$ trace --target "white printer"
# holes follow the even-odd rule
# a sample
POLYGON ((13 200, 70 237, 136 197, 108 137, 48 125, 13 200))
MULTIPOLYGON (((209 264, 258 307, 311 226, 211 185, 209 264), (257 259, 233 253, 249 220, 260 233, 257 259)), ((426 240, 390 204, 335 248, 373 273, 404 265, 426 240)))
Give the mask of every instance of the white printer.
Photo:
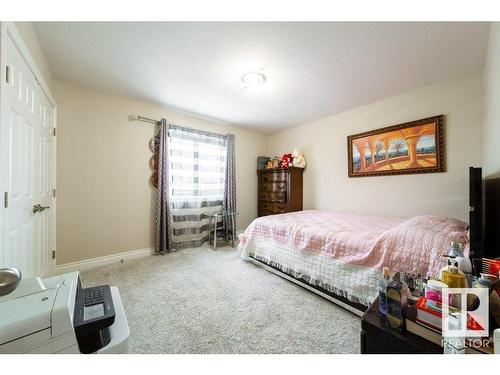
POLYGON ((22 280, 14 291, 0 298, 0 353, 126 353, 128 349, 129 328, 118 289, 104 285, 83 290, 78 271, 57 276, 45 278, 34 278, 22 280))

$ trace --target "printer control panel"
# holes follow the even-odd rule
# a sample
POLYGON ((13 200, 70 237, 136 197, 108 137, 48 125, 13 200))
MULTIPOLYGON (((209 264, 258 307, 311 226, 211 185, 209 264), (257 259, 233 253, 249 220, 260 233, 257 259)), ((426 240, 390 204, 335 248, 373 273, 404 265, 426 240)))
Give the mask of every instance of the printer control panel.
POLYGON ((106 315, 105 298, 105 286, 100 286, 98 287, 89 288, 83 290, 84 295, 83 318, 84 322, 94 319, 101 318, 106 315))
POLYGON ((84 289, 84 303, 86 306, 98 303, 100 303, 104 302, 104 286, 99 286, 97 287, 96 287, 84 289))
POLYGON ((114 323, 115 317, 115 312, 111 292, 109 285, 105 285, 82 289, 80 281, 77 290, 73 324, 80 351, 84 353, 91 353, 101 348, 109 343, 109 334, 108 327, 114 323))

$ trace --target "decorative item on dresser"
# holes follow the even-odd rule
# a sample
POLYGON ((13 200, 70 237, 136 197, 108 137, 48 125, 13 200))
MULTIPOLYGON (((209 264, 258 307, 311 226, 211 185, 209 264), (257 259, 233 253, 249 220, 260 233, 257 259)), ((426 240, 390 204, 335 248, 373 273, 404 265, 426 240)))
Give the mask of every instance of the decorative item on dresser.
POLYGON ((288 167, 290 168, 283 168, 263 169, 257 171, 258 177, 258 217, 263 216, 303 210, 302 209, 303 189, 302 168, 288 167))

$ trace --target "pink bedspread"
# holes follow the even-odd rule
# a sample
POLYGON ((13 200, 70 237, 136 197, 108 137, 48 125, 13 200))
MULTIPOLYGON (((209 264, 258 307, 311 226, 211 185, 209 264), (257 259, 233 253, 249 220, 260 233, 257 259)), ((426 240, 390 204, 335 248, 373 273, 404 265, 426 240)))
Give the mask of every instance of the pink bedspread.
POLYGON ((443 256, 447 251, 451 241, 467 242, 467 224, 459 220, 428 215, 417 216, 407 219, 360 215, 344 213, 313 210, 308 210, 291 213, 261 217, 255 220, 240 237, 243 246, 253 236, 270 239, 297 249, 319 252, 323 255, 348 263, 373 268, 389 267, 393 271, 417 272, 427 276, 436 275, 445 262, 443 256))

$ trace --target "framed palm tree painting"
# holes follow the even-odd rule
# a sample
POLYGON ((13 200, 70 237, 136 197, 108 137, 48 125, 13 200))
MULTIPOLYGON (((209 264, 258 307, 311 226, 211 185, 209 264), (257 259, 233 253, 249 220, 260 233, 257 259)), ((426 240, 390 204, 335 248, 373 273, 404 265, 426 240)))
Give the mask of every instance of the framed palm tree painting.
POLYGON ((348 177, 376 176, 385 175, 445 172, 444 114, 423 119, 378 129, 353 135, 347 136, 348 158, 348 177))

